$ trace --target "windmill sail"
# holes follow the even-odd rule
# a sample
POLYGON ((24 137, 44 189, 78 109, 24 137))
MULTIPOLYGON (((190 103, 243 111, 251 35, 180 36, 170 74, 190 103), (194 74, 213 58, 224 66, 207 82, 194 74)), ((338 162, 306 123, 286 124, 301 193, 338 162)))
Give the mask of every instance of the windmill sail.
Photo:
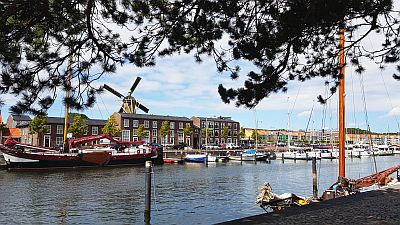
POLYGON ((125 96, 121 94, 106 84, 104 84, 104 88, 118 97, 123 99, 123 102, 121 107, 119 111, 121 113, 127 113, 132 114, 136 113, 136 107, 137 107, 143 111, 143 112, 148 113, 149 109, 142 104, 137 101, 132 95, 133 91, 135 90, 139 83, 141 79, 141 77, 137 77, 135 81, 129 91, 127 96, 125 96))

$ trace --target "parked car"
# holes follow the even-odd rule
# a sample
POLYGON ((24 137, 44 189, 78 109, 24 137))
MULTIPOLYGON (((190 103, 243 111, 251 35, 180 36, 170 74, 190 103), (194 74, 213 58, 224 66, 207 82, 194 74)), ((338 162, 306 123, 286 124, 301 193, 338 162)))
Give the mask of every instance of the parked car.
POLYGON ((185 143, 177 143, 179 144, 175 144, 173 147, 173 149, 184 150, 185 147, 187 147, 189 146, 185 143))
POLYGON ((208 144, 210 145, 202 145, 202 147, 200 148, 207 150, 214 150, 221 149, 221 147, 217 145, 213 144, 208 144))
POLYGON ((233 149, 237 149, 241 148, 237 145, 233 143, 227 143, 226 145, 226 149, 230 149, 229 150, 233 149))

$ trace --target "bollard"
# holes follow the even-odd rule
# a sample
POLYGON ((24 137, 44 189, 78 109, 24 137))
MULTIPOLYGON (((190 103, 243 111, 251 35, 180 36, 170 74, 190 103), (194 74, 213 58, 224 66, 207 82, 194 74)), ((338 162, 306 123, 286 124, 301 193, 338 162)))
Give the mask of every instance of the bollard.
POLYGON ((152 162, 150 161, 146 161, 145 166, 145 167, 147 170, 145 176, 145 202, 144 217, 144 221, 146 224, 150 224, 151 214, 151 184, 152 168, 152 162))
POLYGON ((282 163, 284 163, 284 153, 282 153, 282 163))
POLYGON ((312 160, 312 170, 313 186, 313 198, 315 201, 318 197, 318 194, 317 179, 316 161, 316 157, 313 157, 312 160))

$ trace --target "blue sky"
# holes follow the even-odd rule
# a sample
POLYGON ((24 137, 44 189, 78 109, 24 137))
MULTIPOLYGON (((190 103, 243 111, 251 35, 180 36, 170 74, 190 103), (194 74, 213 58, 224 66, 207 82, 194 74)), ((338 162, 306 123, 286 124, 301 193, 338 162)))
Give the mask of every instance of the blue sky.
MULTIPOLYGON (((137 68, 132 65, 125 65, 117 70, 116 74, 106 74, 96 85, 106 83, 125 95, 138 75, 143 78, 132 96, 150 109, 150 114, 181 116, 189 117, 194 116, 230 116, 244 127, 255 127, 257 119, 259 128, 269 129, 288 128, 288 124, 290 129, 337 129, 337 95, 333 96, 331 102, 326 105, 326 113, 323 117, 324 107, 316 101, 317 95, 325 93, 324 80, 316 79, 304 83, 295 82, 290 85, 288 93, 277 93, 263 100, 255 109, 238 108, 231 104, 223 104, 217 91, 218 84, 222 83, 227 87, 238 87, 242 85, 245 78, 245 73, 251 66, 244 64, 241 76, 238 80, 233 81, 229 78, 229 74, 221 74, 216 72, 215 64, 212 60, 206 59, 201 64, 195 63, 192 55, 181 55, 158 59, 156 67, 148 68, 137 68), (309 124, 308 119, 314 104, 314 108, 309 124), (290 113, 290 123, 287 121, 290 113)), ((363 75, 366 100, 368 121, 372 130, 382 132, 398 132, 397 118, 400 113, 400 97, 397 91, 400 86, 400 82, 395 81, 392 77, 394 71, 393 66, 381 72, 373 63, 367 65, 367 72, 363 75)), ((360 87, 360 77, 348 68, 346 79, 346 120, 347 127, 355 127, 366 128, 366 120, 360 87)), ((120 108, 121 103, 117 97, 106 91, 101 95, 93 108, 83 112, 91 118, 106 119, 114 112, 120 108)), ((49 111, 49 116, 64 116, 64 109, 59 99, 49 111)), ((2 109, 3 119, 8 116, 7 110, 17 98, 10 96, 5 96, 6 104, 2 109)), ((59 93, 60 98, 63 93, 59 93)))
MULTIPOLYGON (((218 85, 222 84, 226 87, 241 87, 246 78, 245 74, 253 67, 250 63, 240 63, 242 69, 240 77, 234 81, 230 79, 229 74, 217 73, 214 61, 209 58, 203 57, 203 61, 200 65, 194 61, 193 55, 178 55, 158 59, 155 67, 147 68, 137 68, 132 65, 125 65, 119 68, 115 74, 106 74, 95 84, 99 86, 105 83, 117 90, 122 94, 127 94, 137 75, 143 78, 132 95, 150 109, 150 114, 181 116, 191 117, 196 116, 230 116, 234 120, 239 121, 243 127, 255 127, 257 122, 259 128, 270 129, 288 128, 296 130, 301 129, 337 129, 337 95, 334 95, 325 107, 316 102, 317 96, 326 92, 326 88, 322 79, 314 79, 303 83, 299 82, 292 82, 288 87, 288 92, 273 94, 268 98, 264 99, 255 109, 238 108, 233 104, 223 104, 217 91, 218 85), (311 110, 314 112, 308 124, 311 110)), ((355 69, 348 65, 346 71, 346 126, 366 129, 368 123, 373 131, 382 132, 399 132, 398 124, 400 112, 400 96, 399 91, 400 83, 392 78, 396 66, 392 65, 381 71, 375 62, 364 60, 364 65, 367 71, 361 76, 351 71, 355 69), (364 86, 367 112, 365 113, 360 86, 364 86)), ((94 107, 83 112, 91 118, 106 119, 114 112, 119 110, 121 103, 117 97, 106 91, 99 98, 94 107)), ((376 34, 372 34, 360 44, 371 52, 379 47, 382 39, 376 34)), ((59 98, 48 112, 49 116, 64 117, 64 108, 60 101, 64 93, 58 93, 59 98)), ((19 98, 4 94, 1 99, 5 100, 5 105, 2 109, 3 118, 8 117, 8 108, 19 98)), ((223 47, 228 37, 224 37, 218 44, 223 47)), ((124 39, 129 38, 129 32, 121 32, 124 39)), ((353 38, 362 34, 361 30, 353 38)))

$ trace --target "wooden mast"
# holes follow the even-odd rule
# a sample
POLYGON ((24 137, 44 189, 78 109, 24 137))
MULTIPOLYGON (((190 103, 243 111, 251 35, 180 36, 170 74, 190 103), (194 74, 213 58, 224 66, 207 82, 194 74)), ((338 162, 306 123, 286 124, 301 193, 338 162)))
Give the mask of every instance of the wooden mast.
POLYGON ((345 27, 344 22, 342 22, 339 27, 340 43, 339 61, 340 67, 340 72, 339 95, 339 177, 345 177, 345 50, 344 52, 345 44, 345 35, 344 37, 345 27))
MULTIPOLYGON (((62 152, 66 152, 68 145, 67 136, 68 124, 69 106, 67 100, 65 103, 65 114, 64 129, 63 148, 62 152)), ((72 64, 72 52, 70 52, 70 54, 68 62, 68 70, 67 83, 67 87, 69 87, 71 86, 71 82, 72 64)), ((66 99, 69 99, 70 95, 70 91, 69 88, 66 92, 66 99)))

